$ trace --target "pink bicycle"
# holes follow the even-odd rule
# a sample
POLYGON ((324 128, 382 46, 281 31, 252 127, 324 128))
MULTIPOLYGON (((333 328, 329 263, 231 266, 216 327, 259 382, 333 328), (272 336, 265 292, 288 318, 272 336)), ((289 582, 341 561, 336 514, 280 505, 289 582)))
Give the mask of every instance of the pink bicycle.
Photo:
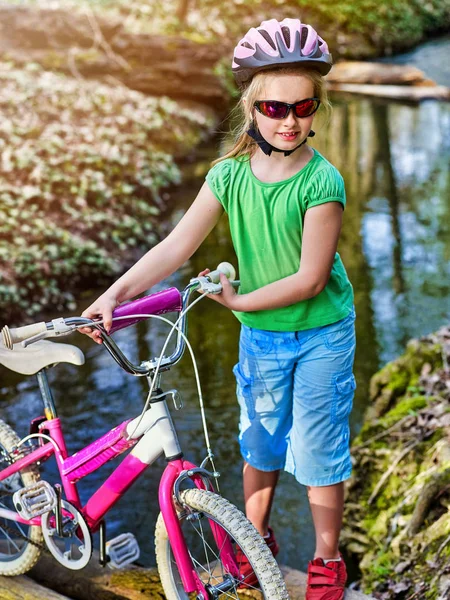
POLYGON ((111 333, 147 318, 169 312, 181 313, 169 333, 177 331, 176 348, 170 356, 164 357, 165 345, 159 358, 136 365, 130 362, 99 322, 79 317, 62 318, 13 329, 3 327, 0 345, 0 364, 21 374, 37 375, 45 414, 32 420, 29 434, 21 439, 4 421, 0 420, 0 574, 13 576, 29 571, 45 547, 58 562, 73 570, 81 569, 88 564, 93 550, 92 533, 99 532, 99 559, 101 564, 121 567, 137 560, 140 548, 132 534, 122 534, 111 540, 106 540, 105 515, 158 456, 164 454, 168 463, 160 481, 159 492, 160 514, 156 524, 155 539, 157 563, 164 591, 168 600, 239 598, 241 593, 272 600, 289 598, 280 570, 268 547, 253 526, 237 508, 213 491, 217 477, 206 430, 208 456, 199 468, 184 458, 169 411, 167 398, 172 397, 176 410, 181 408, 176 390, 162 391, 161 374, 179 361, 186 347, 187 312, 201 297, 189 304, 191 292, 220 293, 219 269, 234 280, 234 270, 227 262, 205 277, 194 278, 181 293, 174 287, 122 305, 114 311, 111 333), (104 347, 124 370, 133 375, 147 378, 150 390, 142 415, 123 422, 94 442, 72 455, 68 452, 45 370, 61 361, 81 366, 84 362, 83 352, 76 346, 46 341, 42 338, 64 336, 83 326, 91 326, 100 329, 104 347), (77 482, 130 448, 128 455, 82 507, 77 482), (61 483, 52 485, 39 477, 39 465, 51 456, 55 457, 61 483), (248 585, 240 573, 239 557, 246 555, 258 579, 258 586, 248 585), (208 459, 212 465, 212 472, 206 469, 208 459))

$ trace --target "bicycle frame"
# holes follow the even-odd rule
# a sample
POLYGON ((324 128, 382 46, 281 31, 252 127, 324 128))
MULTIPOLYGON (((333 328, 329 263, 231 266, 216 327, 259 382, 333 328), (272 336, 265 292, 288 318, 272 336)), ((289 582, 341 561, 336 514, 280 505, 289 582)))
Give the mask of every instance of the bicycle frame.
MULTIPOLYGON (((57 415, 44 369, 37 374, 45 411, 45 419, 39 426, 41 433, 32 435, 39 437, 42 445, 26 454, 0 472, 0 482, 29 466, 54 455, 66 498, 83 516, 91 532, 98 531, 105 515, 149 466, 164 452, 168 464, 161 478, 159 489, 159 502, 172 550, 186 593, 197 592, 205 598, 210 597, 195 568, 184 538, 174 497, 174 489, 182 479, 189 477, 198 488, 206 489, 209 480, 203 476, 206 472, 184 459, 168 408, 164 394, 155 395, 144 415, 125 421, 73 455, 68 454, 60 421, 57 415), (133 446, 132 450, 99 488, 94 493, 82 507, 76 482, 133 446)), ((219 268, 206 277, 194 279, 181 294, 175 287, 120 306, 114 311, 113 316, 125 319, 112 327, 111 332, 134 323, 153 314, 184 310, 180 318, 176 349, 170 357, 164 358, 158 366, 159 371, 166 370, 179 361, 184 349, 183 337, 186 332, 186 309, 190 294, 201 287, 204 292, 215 293, 219 275, 219 268)), ((106 332, 90 319, 75 317, 66 319, 62 327, 59 320, 11 330, 6 326, 2 332, 5 346, 11 348, 14 343, 34 337, 34 342, 47 336, 47 332, 57 330, 55 335, 70 333, 74 326, 98 326, 104 345, 116 362, 126 371, 136 376, 147 376, 156 369, 157 361, 149 361, 136 365, 131 364, 106 332)), ((240 575, 229 536, 219 525, 210 520, 212 530, 223 564, 231 575, 238 579, 240 575)), ((0 517, 26 525, 41 526, 41 516, 28 520, 14 511, 0 508, 0 517)))
MULTIPOLYGON (((150 465, 164 452, 168 463, 160 482, 159 493, 160 507, 169 536, 171 546, 186 593, 201 590, 208 597, 203 584, 196 573, 184 539, 173 498, 175 481, 183 474, 197 468, 191 462, 184 460, 166 400, 162 398, 152 404, 143 416, 122 423, 97 440, 73 455, 68 455, 60 420, 55 418, 44 421, 40 426, 41 430, 47 430, 50 440, 18 460, 0 472, 0 482, 29 466, 54 454, 67 500, 79 510, 86 520, 91 531, 95 532, 106 514, 150 465), (114 471, 89 499, 83 508, 81 504, 76 482, 101 467, 106 461, 116 457, 131 446, 135 446, 114 471)), ((239 572, 230 541, 223 530, 216 525, 213 529, 223 562, 234 576, 239 577, 239 572)), ((14 511, 0 509, 0 516, 27 525, 41 525, 41 516, 27 520, 14 511)), ((190 477, 198 488, 206 488, 203 478, 193 472, 190 477)))

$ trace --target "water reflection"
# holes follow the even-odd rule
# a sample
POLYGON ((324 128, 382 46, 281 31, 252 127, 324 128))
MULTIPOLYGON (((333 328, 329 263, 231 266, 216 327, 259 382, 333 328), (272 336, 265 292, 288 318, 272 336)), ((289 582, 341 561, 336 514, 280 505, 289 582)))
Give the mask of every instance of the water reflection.
POLYGON ((450 319, 449 276, 450 238, 449 234, 450 188, 448 172, 449 153, 450 111, 448 105, 432 101, 414 105, 350 99, 336 102, 332 122, 327 132, 318 136, 317 147, 343 172, 347 186, 348 200, 341 252, 356 290, 360 290, 364 280, 370 275, 370 297, 357 304, 359 319, 371 310, 378 350, 377 363, 383 363, 400 353, 408 339, 436 329, 450 319), (350 241, 355 237, 362 242, 362 253, 355 252, 357 241, 350 241))
MULTIPOLYGON (((367 403, 368 379, 380 365, 400 353, 408 339, 433 330, 450 320, 449 290, 450 224, 450 184, 448 171, 450 130, 450 113, 448 105, 429 101, 418 106, 339 97, 335 99, 332 119, 327 127, 319 127, 313 144, 341 170, 346 182, 348 202, 339 250, 355 289, 358 349, 355 368, 358 387, 352 419, 352 432, 359 430, 367 403)), ((241 462, 236 438, 238 415, 232 366, 236 362, 239 325, 230 312, 205 299, 190 315, 189 336, 196 353, 209 421, 211 437, 216 454, 223 493, 242 507, 241 462)), ((63 423, 68 429, 68 449, 75 451, 121 421, 139 412, 145 398, 145 382, 124 374, 107 354, 83 336, 73 340, 87 353, 87 364, 79 369, 64 364, 52 371, 50 377, 63 423)), ((281 561, 291 566, 304 568, 311 553, 314 537, 305 493, 289 475, 281 478, 272 521, 281 542, 281 561)), ((153 531, 158 510, 156 491, 164 461, 159 461, 113 511, 108 524, 109 535, 131 530, 139 539, 144 564, 154 564, 153 531)), ((165 376, 165 386, 180 389, 185 401, 184 411, 173 415, 185 454, 195 462, 201 461, 205 454, 201 420, 190 358, 187 354, 176 368, 165 376)), ((25 434, 24 422, 41 411, 36 384, 2 370, 0 393, 0 412, 21 434, 25 434)), ((223 260, 235 261, 225 217, 187 265, 159 287, 182 286, 206 265, 213 266, 223 260)), ((116 339, 130 357, 142 359, 155 356, 163 345, 166 328, 156 320, 116 334, 116 339)), ((196 163, 195 175, 186 179, 175 200, 176 208, 170 217, 169 228, 178 220, 199 189, 209 162, 218 153, 216 141, 196 163)), ((80 486, 82 499, 101 484, 114 465, 110 464, 91 476, 80 486)), ((47 462, 45 476, 51 480, 55 469, 47 462)))

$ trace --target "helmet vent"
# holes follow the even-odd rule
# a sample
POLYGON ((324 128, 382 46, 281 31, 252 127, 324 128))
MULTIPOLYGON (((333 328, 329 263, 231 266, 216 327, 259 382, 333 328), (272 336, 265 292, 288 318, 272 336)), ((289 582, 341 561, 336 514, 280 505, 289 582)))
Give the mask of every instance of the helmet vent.
POLYGON ((306 43, 308 36, 308 30, 306 27, 302 27, 301 32, 301 49, 303 49, 306 43))
POLYGON ((288 46, 289 48, 290 44, 290 31, 288 27, 284 26, 281 27, 282 33, 287 47, 288 46))
POLYGON ((270 35, 266 30, 262 29, 258 29, 258 31, 261 35, 274 50, 276 50, 276 48, 275 44, 270 35))
POLYGON ((247 42, 243 42, 241 45, 246 48, 253 49, 255 48, 252 46, 247 42))

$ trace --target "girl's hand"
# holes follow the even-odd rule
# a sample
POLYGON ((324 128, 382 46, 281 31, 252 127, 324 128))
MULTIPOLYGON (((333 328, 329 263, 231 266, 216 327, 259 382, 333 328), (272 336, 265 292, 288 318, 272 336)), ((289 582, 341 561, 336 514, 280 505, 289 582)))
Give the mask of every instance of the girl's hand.
MULTIPOLYGON (((103 294, 80 315, 90 319, 103 319, 103 326, 108 333, 111 328, 112 322, 112 311, 120 304, 115 296, 110 296, 103 294)), ((102 342, 100 331, 91 327, 79 328, 80 332, 87 335, 93 339, 96 343, 101 344, 102 342)))
MULTIPOLYGON (((207 297, 230 309, 231 310, 240 310, 240 301, 242 300, 242 296, 239 296, 225 274, 221 273, 220 276, 220 282, 222 286, 222 292, 219 294, 208 294, 207 297)), ((208 269, 206 269, 197 276, 203 276, 207 275, 211 271, 208 269)))

